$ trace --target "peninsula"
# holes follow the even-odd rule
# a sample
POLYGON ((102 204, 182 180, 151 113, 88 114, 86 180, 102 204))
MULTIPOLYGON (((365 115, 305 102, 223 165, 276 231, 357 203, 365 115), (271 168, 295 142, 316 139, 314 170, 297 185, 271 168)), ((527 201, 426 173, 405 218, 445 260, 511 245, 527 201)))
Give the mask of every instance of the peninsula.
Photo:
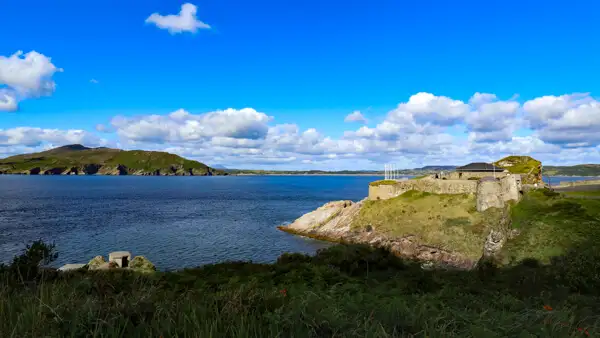
POLYGON ((78 144, 72 144, 42 152, 13 156, 0 160, 0 174, 43 175, 128 175, 151 176, 201 176, 228 175, 224 171, 212 168, 200 162, 186 159, 176 155, 164 152, 136 150, 127 151, 102 147, 96 148, 91 148, 78 144))

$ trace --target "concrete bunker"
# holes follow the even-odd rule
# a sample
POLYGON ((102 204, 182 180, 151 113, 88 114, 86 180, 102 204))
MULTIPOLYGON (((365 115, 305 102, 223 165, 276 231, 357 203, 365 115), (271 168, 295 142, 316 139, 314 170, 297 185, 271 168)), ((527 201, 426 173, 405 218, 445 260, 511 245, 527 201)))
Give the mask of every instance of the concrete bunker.
POLYGON ((131 261, 131 253, 127 251, 116 251, 118 252, 113 252, 109 254, 109 262, 114 262, 121 268, 125 268, 129 266, 129 262, 131 261))

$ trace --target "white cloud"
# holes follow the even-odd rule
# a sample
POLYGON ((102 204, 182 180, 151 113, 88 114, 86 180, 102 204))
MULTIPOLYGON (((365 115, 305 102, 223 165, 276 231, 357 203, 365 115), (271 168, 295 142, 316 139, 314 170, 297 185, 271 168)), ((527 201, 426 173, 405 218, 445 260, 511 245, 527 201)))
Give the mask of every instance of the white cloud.
POLYGON ((570 94, 572 95, 552 96, 546 96, 530 100, 524 103, 523 108, 525 114, 525 118, 529 123, 531 128, 536 132, 540 139, 546 142, 557 144, 570 148, 575 147, 593 147, 600 144, 600 110, 600 102, 588 94, 570 94))
POLYGON ((163 16, 158 13, 154 13, 146 19, 146 23, 151 23, 162 29, 167 29, 172 34, 187 32, 196 33, 198 29, 210 29, 211 27, 207 24, 197 19, 196 15, 197 11, 197 7, 190 3, 182 4, 179 14, 175 15, 167 15, 163 16))
POLYGON ((456 100, 443 96, 436 96, 430 93, 420 92, 410 97, 408 102, 400 104, 396 111, 412 115, 416 121, 420 123, 427 122, 432 124, 446 126, 454 124, 462 120, 469 111, 469 106, 460 100, 456 100))
POLYGON ((0 90, 0 112, 3 111, 16 111, 18 108, 17 101, 15 97, 8 91, 4 91, 0 90))
POLYGON ((366 124, 368 121, 363 115, 360 111, 354 111, 345 117, 344 122, 357 122, 361 123, 366 124))
POLYGON ((99 81, 95 79, 92 79, 91 78, 90 83, 94 84, 98 84, 99 82, 99 81))
POLYGON ((188 112, 182 109, 176 111, 168 115, 150 115, 131 118, 119 116, 112 119, 111 123, 121 137, 126 140, 141 142, 153 142, 157 143, 200 142, 215 137, 222 137, 238 139, 257 139, 264 138, 269 128, 267 124, 271 118, 265 114, 249 108, 239 110, 229 109, 197 115, 188 112))
POLYGON ((52 78, 55 73, 64 71, 55 66, 48 57, 35 51, 25 54, 21 51, 19 51, 8 57, 0 56, 0 86, 4 86, 0 100, 0 110, 16 110, 18 102, 27 98, 34 98, 52 94, 57 86, 52 78))
POLYGON ((46 129, 30 127, 18 127, 9 129, 0 129, 0 147, 18 146, 31 147, 37 147, 46 144, 56 145, 57 146, 69 144, 84 144, 92 146, 106 144, 106 141, 91 133, 81 130, 72 130, 46 129))
POLYGON ((505 141, 510 140, 514 132, 521 126, 521 122, 517 118, 517 114, 521 105, 515 101, 499 101, 495 94, 477 93, 469 100, 472 111, 466 116, 465 121, 467 127, 470 132, 469 139, 475 142, 488 142, 505 141))
MULTIPOLYGON (((272 117, 251 108, 221 110, 199 114, 194 114, 182 109, 163 115, 146 115, 131 117, 115 116, 109 125, 96 125, 96 131, 116 134, 123 148, 167 151, 208 163, 221 163, 230 168, 329 169, 380 169, 384 162, 394 162, 400 167, 416 167, 432 164, 458 165, 476 161, 492 161, 511 154, 531 155, 547 164, 568 164, 600 162, 600 138, 595 131, 600 130, 600 102, 586 94, 577 94, 536 98, 521 104, 514 97, 508 100, 500 100, 495 94, 475 93, 467 102, 427 93, 418 93, 388 112, 379 124, 345 131, 342 137, 332 137, 314 128, 301 129, 297 124, 275 124, 272 117)), ((86 144, 108 142, 80 129, 67 131, 35 128, 14 128, 0 131, 0 154, 28 147, 42 147, 56 144, 79 143, 86 144)))

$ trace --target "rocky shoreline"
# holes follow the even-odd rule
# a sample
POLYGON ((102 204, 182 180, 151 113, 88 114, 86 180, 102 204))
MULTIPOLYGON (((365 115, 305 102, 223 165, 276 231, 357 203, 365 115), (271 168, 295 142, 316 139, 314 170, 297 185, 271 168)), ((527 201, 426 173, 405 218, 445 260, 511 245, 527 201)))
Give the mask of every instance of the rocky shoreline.
MULTIPOLYGON (((360 211, 366 199, 358 202, 342 201, 330 202, 313 211, 306 214, 287 226, 278 226, 279 230, 292 234, 325 241, 343 244, 366 244, 374 247, 386 249, 398 256, 419 261, 440 267, 466 270, 474 268, 481 259, 477 260, 470 259, 459 253, 445 250, 421 243, 416 235, 408 235, 401 237, 392 237, 380 232, 370 224, 363 229, 352 228, 353 221, 360 211)), ((507 239, 515 235, 505 231, 491 230, 482 249, 482 258, 494 257, 499 253, 507 239)), ((508 229, 510 220, 508 216, 508 210, 505 210, 505 215, 502 219, 499 229, 508 229)))
POLYGON ((151 170, 135 169, 129 168, 124 165, 111 165, 89 164, 88 165, 65 167, 36 167, 29 169, 21 169, 0 168, 0 175, 88 175, 121 176, 125 175, 138 176, 209 176, 226 175, 228 174, 208 168, 207 170, 191 169, 186 169, 182 166, 171 166, 167 168, 151 170))

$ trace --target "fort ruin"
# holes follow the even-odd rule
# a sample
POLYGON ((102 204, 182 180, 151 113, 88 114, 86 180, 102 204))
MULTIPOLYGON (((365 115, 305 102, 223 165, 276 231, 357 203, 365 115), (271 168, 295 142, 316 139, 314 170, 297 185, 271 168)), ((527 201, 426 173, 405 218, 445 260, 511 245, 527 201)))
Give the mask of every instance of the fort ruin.
POLYGON ((477 210, 481 212, 492 207, 503 208, 508 201, 519 201, 523 192, 523 187, 521 175, 511 173, 507 170, 485 163, 474 163, 458 168, 454 171, 435 173, 419 179, 405 180, 388 180, 381 183, 375 182, 369 186, 369 200, 383 200, 396 197, 408 191, 413 190, 437 194, 472 194, 476 196, 477 210))

